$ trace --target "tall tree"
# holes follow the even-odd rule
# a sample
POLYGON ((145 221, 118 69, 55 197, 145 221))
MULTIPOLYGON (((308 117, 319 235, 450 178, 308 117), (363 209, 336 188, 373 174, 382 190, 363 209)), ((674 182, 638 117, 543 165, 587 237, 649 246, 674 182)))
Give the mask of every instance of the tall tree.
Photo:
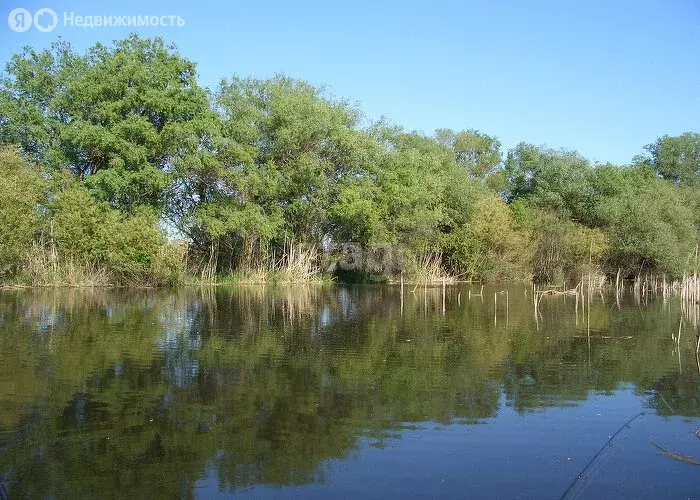
POLYGON ((127 211, 139 204, 162 207, 177 162, 186 154, 196 151, 204 124, 200 123, 210 108, 207 92, 198 85, 194 63, 182 57, 160 39, 143 39, 133 35, 109 48, 98 43, 84 56, 77 56, 66 43, 54 44, 51 49, 40 52, 28 49, 11 59, 0 89, 0 108, 5 114, 0 140, 18 143, 38 160, 52 167, 66 167, 93 189, 97 196, 127 211))
POLYGON ((659 138, 656 142, 645 147, 650 155, 646 160, 650 163, 658 175, 673 182, 694 187, 700 187, 700 134, 688 132, 679 136, 671 137, 666 135, 659 138))
POLYGON ((608 188, 605 196, 601 198, 596 210, 601 226, 609 236, 610 246, 607 259, 611 269, 621 268, 631 275, 644 271, 655 271, 677 276, 687 269, 690 256, 698 240, 694 225, 695 215, 684 198, 682 191, 672 183, 659 179, 648 166, 642 165, 637 167, 600 170, 599 175, 604 176, 608 188))
POLYGON ((522 143, 508 152, 505 171, 508 181, 506 197, 510 202, 522 198, 535 205, 555 212, 564 217, 571 217, 583 223, 590 223, 590 214, 593 214, 593 195, 590 183, 592 167, 588 161, 576 152, 563 150, 559 151, 522 143))
POLYGON ((482 178, 496 169, 501 164, 500 142, 495 138, 473 129, 463 131, 456 133, 449 129, 438 129, 435 134, 437 141, 441 144, 449 148, 454 152, 455 162, 459 167, 463 168, 474 178, 482 178))

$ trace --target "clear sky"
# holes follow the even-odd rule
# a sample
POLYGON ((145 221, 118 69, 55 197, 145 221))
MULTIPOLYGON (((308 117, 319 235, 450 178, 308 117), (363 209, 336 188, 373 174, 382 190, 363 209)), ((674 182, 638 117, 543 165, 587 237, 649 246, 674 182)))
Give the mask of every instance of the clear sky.
POLYGON ((521 141, 576 150, 593 160, 626 163, 647 144, 664 134, 676 135, 686 131, 700 131, 700 0, 632 1, 528 1, 428 2, 389 1, 257 2, 151 1, 1 0, 0 59, 3 63, 24 45, 43 47, 60 36, 82 51, 97 41, 109 42, 135 32, 143 36, 161 36, 177 45, 181 54, 197 62, 201 83, 214 89, 221 77, 233 75, 267 77, 279 72, 327 86, 335 96, 356 102, 371 121, 382 116, 407 129, 431 133, 437 128, 475 128, 499 138, 506 149, 521 141), (63 12, 84 16, 179 15, 186 21, 184 27, 105 27, 88 29, 63 26, 63 12), (41 33, 33 27, 22 33, 11 31, 6 20, 10 11, 19 6, 34 12, 44 6, 57 11, 59 24, 51 33, 41 33))

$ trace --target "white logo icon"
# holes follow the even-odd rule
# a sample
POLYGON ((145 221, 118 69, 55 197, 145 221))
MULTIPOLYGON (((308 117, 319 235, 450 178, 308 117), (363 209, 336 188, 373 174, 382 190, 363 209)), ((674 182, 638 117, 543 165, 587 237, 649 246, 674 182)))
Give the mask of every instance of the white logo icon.
POLYGON ((32 16, 31 12, 26 9, 22 8, 15 8, 9 13, 8 18, 8 24, 11 30, 18 32, 24 32, 30 29, 32 24, 32 16))
POLYGON ((49 32, 56 28, 58 21, 58 17, 55 11, 49 8, 42 8, 35 12, 33 19, 34 23, 37 30, 41 32, 49 32))

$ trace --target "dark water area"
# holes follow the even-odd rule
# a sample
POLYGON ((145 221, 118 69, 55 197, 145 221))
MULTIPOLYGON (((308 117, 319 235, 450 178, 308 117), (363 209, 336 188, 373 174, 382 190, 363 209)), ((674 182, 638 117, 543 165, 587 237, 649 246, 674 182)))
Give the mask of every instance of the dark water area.
POLYGON ((544 297, 536 315, 529 287, 489 287, 465 286, 425 289, 393 286, 343 287, 339 285, 163 290, 29 290, 0 292, 0 474, 12 498, 210 498, 215 497, 296 498, 465 498, 694 498, 700 496, 700 468, 687 460, 700 461, 700 366, 695 354, 697 329, 677 299, 594 297, 585 309, 570 296, 544 297), (682 315, 685 319, 679 343, 675 341, 682 315))

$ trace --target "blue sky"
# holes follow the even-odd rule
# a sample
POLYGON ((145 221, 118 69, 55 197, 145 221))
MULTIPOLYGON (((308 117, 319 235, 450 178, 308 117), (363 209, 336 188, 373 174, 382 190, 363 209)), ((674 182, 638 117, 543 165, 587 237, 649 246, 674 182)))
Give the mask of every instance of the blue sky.
POLYGON ((213 89, 221 77, 233 75, 264 77, 280 72, 329 87, 334 95, 356 102, 370 120, 383 116, 407 129, 432 133, 436 128, 477 129, 499 138, 506 149, 521 141, 573 149, 594 160, 625 163, 660 135, 700 130, 700 0, 635 1, 584 1, 374 2, 239 2, 145 1, 122 0, 118 2, 3 0, 0 33, 0 60, 4 62, 24 45, 43 47, 60 36, 82 51, 97 41, 110 42, 134 31, 145 37, 159 35, 176 44, 181 54, 197 62, 201 83, 213 89), (180 15, 186 26, 169 28, 107 27, 88 29, 63 26, 63 12, 79 15, 180 15), (48 34, 32 28, 22 34, 11 31, 6 20, 10 11, 19 6, 33 12, 46 6, 58 12, 59 26, 48 34))

